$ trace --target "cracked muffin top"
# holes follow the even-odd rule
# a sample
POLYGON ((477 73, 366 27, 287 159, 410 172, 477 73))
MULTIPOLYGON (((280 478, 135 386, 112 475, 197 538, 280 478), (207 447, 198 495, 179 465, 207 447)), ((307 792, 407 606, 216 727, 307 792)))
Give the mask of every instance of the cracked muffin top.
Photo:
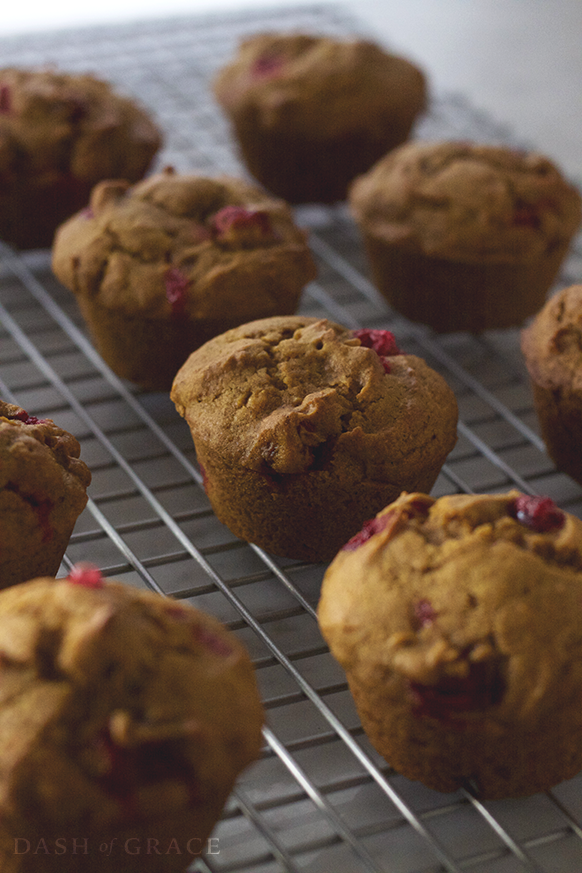
POLYGON ((90 75, 70 74, 50 69, 31 69, 5 68, 0 70, 0 176, 9 182, 13 175, 44 178, 47 182, 63 173, 92 184, 103 178, 119 177, 135 181, 143 175, 161 144, 161 134, 146 112, 131 100, 116 93, 109 84, 90 75))
POLYGON ((206 343, 189 357, 175 378, 171 396, 179 412, 188 420, 194 440, 213 445, 227 463, 241 465, 255 471, 292 474, 336 464, 340 453, 371 480, 397 482, 415 461, 421 466, 428 453, 447 454, 456 442, 457 404, 453 393, 442 377, 418 357, 400 352, 391 333, 383 330, 352 331, 327 320, 300 316, 263 319, 235 328, 206 343))
POLYGON ((168 168, 131 187, 123 181, 102 182, 94 188, 89 206, 58 228, 53 248, 53 272, 74 293, 97 299, 104 307, 150 318, 227 318, 231 324, 251 319, 257 311, 280 311, 282 300, 293 309, 305 284, 315 277, 316 268, 306 243, 306 233, 296 226, 287 203, 270 197, 257 187, 231 177, 210 178, 194 175, 181 175, 168 168))
MULTIPOLYGON (((38 830, 46 840, 61 827, 66 834, 80 821, 90 834, 161 819, 182 829, 180 815, 186 810, 213 803, 214 793, 229 790, 238 772, 258 755, 261 744, 262 709, 250 660, 240 641, 215 619, 185 604, 103 578, 96 568, 80 564, 64 579, 38 578, 7 590, 0 594, 0 699, 2 831, 25 837, 38 830)), ((196 832, 197 822, 191 813, 188 826, 196 832)))
POLYGON ((569 389, 577 393, 582 392, 582 285, 573 285, 554 294, 536 316, 530 325, 522 331, 521 345, 529 372, 535 382, 550 389, 568 385, 569 389))
POLYGON ((469 262, 475 261, 516 263, 542 257, 571 238, 582 217, 582 199, 576 188, 568 183, 550 160, 537 154, 501 147, 463 142, 414 142, 398 147, 381 160, 367 173, 355 180, 350 191, 350 205, 356 219, 367 232, 383 240, 431 256, 469 262))
POLYGON ((340 664, 365 682, 393 682, 397 693, 418 714, 463 728, 476 719, 487 730, 517 722, 532 724, 568 700, 578 707, 582 678, 582 633, 577 618, 582 600, 582 521, 560 510, 550 499, 528 496, 513 491, 495 495, 452 495, 436 500, 422 493, 404 494, 367 524, 338 554, 325 575, 318 615, 322 631, 340 664))
POLYGON ((366 130, 377 128, 380 135, 394 114, 413 117, 423 110, 427 100, 425 75, 407 59, 387 53, 374 43, 364 40, 341 40, 301 33, 289 34, 262 33, 244 39, 234 60, 219 72, 214 83, 214 92, 223 107, 233 113, 252 113, 264 128, 290 128, 296 133, 327 136, 345 130, 346 125, 357 126, 355 119, 360 119, 366 130))

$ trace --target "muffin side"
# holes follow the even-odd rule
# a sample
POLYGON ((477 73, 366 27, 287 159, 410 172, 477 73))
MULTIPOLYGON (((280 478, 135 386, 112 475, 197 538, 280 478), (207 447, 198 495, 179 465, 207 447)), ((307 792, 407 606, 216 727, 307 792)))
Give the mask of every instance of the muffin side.
POLYGON ((541 432, 549 454, 559 470, 564 471, 582 485, 582 363, 582 285, 574 285, 557 292, 551 297, 529 325, 522 331, 521 346, 528 371, 541 432))

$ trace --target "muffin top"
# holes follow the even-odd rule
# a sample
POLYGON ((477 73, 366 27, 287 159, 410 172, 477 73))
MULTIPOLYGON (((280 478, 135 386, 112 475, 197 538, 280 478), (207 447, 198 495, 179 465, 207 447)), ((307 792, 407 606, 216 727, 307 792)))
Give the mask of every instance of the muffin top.
POLYGON ((0 490, 3 508, 3 526, 5 530, 10 516, 9 507, 16 508, 20 500, 40 510, 47 501, 54 503, 66 500, 69 507, 78 514, 87 503, 86 490, 92 478, 87 466, 80 458, 80 445, 75 437, 55 424, 51 419, 39 419, 30 415, 20 407, 0 400, 0 490))
POLYGON ((79 565, 66 579, 40 578, 3 591, 0 597, 0 647, 2 651, 0 692, 1 778, 4 826, 11 818, 27 820, 32 808, 38 820, 57 825, 80 821, 92 831, 126 821, 172 816, 211 795, 214 786, 223 786, 258 755, 261 741, 262 710, 250 661, 241 643, 216 620, 190 606, 118 583, 104 580, 95 568, 79 565))
POLYGON ((13 176, 27 175, 49 182, 63 174, 93 184, 103 178, 120 177, 134 181, 142 176, 161 143, 160 131, 145 111, 131 100, 114 92, 109 84, 88 74, 70 74, 50 69, 5 68, 0 70, 0 174, 9 182, 13 176))
POLYGON ((578 618, 582 595, 582 521, 560 510, 551 500, 512 492, 493 495, 451 495, 436 500, 424 494, 404 494, 372 520, 340 551, 326 572, 319 609, 320 626, 334 654, 347 671, 355 671, 363 683, 381 681, 392 687, 392 696, 418 714, 463 728, 476 720, 486 730, 496 730, 517 722, 531 725, 568 701, 578 709, 582 682, 582 634, 578 618))
POLYGON ((582 216, 582 199, 576 188, 565 180, 552 162, 543 156, 503 147, 463 142, 410 142, 392 151, 352 184, 349 195, 350 206, 358 223, 374 237, 431 256, 467 262, 481 261, 516 263, 542 257, 556 246, 569 240, 579 224, 582 216))
POLYGON ((53 248, 53 269, 58 279, 76 294, 98 299, 104 307, 152 318, 208 318, 228 315, 231 324, 252 318, 258 309, 280 308, 280 299, 297 300, 304 285, 315 277, 316 267, 306 242, 306 233, 296 226, 290 209, 284 201, 273 198, 255 186, 231 177, 210 178, 196 175, 181 175, 168 168, 131 187, 124 181, 101 182, 93 190, 89 208, 72 217, 58 229, 53 248))
POLYGON ((295 474, 337 465, 340 455, 345 466, 357 468, 358 476, 384 482, 398 482, 409 467, 435 451, 445 456, 456 443, 457 404, 453 393, 442 377, 418 357, 401 353, 391 333, 381 330, 352 331, 327 320, 297 316, 257 320, 224 333, 193 352, 175 378, 171 396, 179 412, 188 420, 194 440, 214 447, 227 462, 261 472, 295 474))
POLYGON ((395 114, 413 117, 425 108, 427 98, 425 77, 422 71, 406 59, 387 53, 374 43, 358 39, 340 41, 330 37, 296 33, 283 34, 262 33, 244 39, 234 60, 219 72, 214 83, 214 92, 219 102, 230 114, 251 112, 263 128, 290 128, 296 133, 304 132, 312 137, 319 131, 326 135, 345 130, 346 126, 355 126, 356 119, 368 129, 384 131, 386 120, 395 114))
POLYGON ((570 390, 577 393, 582 393, 582 285, 573 285, 554 294, 539 312, 529 326, 522 331, 521 344, 528 369, 533 380, 540 385, 549 389, 567 385, 570 390))

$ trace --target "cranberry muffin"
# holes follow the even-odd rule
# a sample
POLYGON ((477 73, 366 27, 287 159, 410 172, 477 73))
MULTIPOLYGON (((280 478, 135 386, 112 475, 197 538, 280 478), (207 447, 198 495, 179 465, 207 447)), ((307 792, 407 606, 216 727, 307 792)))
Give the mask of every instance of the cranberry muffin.
POLYGON ((28 580, 40 574, 56 574, 58 570, 78 517, 87 503, 87 488, 91 480, 90 470, 80 458, 80 446, 76 438, 49 419, 40 419, 30 415, 21 407, 0 401, 0 589, 28 580))
POLYGON ((42 845, 42 869, 48 873, 90 873, 119 867, 128 873, 180 873, 201 853, 240 772, 260 754, 263 712, 250 659, 238 639, 213 618, 185 604, 102 578, 97 569, 78 565, 66 579, 38 578, 0 593, 0 696, 1 775, 0 858, 2 869, 14 873, 36 873, 40 865, 35 847, 42 845), (145 845, 161 847, 144 860, 145 845))
POLYGON ((343 40, 303 33, 259 33, 243 40, 236 55, 217 75, 214 82, 214 94, 231 123, 234 135, 247 168, 268 190, 292 203, 313 202, 329 203, 345 199, 349 182, 391 149, 407 139, 416 120, 427 104, 427 83, 425 73, 409 60, 389 53, 370 41, 358 39, 343 40))
POLYGON ((145 174, 162 142, 161 133, 149 114, 133 100, 117 93, 110 84, 88 74, 71 74, 52 69, 0 68, 0 238, 22 249, 50 247, 57 226, 87 203, 91 189, 100 179, 123 178, 135 183, 145 174))
POLYGON ((204 477, 207 494, 217 516, 238 537, 256 544, 276 555, 310 561, 329 561, 344 542, 358 530, 374 505, 376 512, 408 487, 431 489, 446 458, 456 442, 457 402, 446 381, 421 358, 400 351, 392 334, 384 330, 350 330, 325 319, 296 316, 257 320, 216 337, 191 355, 176 376, 171 395, 179 413, 187 420, 204 477))
POLYGON ((530 378, 540 429, 549 454, 559 470, 568 474, 582 486, 582 285, 573 285, 558 292, 550 298, 528 327, 522 331, 521 346, 530 378))
POLYGON ((462 331, 480 332, 488 329, 518 326, 542 306, 557 274, 582 217, 582 199, 577 189, 564 178, 556 166, 544 156, 503 147, 463 142, 413 142, 401 145, 354 182, 349 192, 350 208, 359 227, 367 252, 372 276, 379 290, 394 308, 413 321, 427 324, 437 332, 462 331))
POLYGON ((92 192, 89 209, 77 213, 58 229, 53 248, 53 270, 58 279, 75 294, 98 351, 117 374, 149 390, 168 391, 177 371, 192 351, 210 338, 249 319, 295 312, 305 284, 316 276, 316 267, 308 246, 306 233, 296 226, 289 205, 236 178, 181 175, 169 168, 133 186, 121 181, 99 183, 92 192))
POLYGON ((321 631, 345 672, 364 728, 374 746, 398 772, 444 793, 467 786, 483 798, 516 797, 543 791, 577 773, 582 768, 582 637, 578 619, 582 597, 582 521, 560 510, 551 500, 512 492, 493 495, 452 495, 435 500, 423 493, 405 493, 375 517, 338 554, 325 574, 318 611, 321 631))

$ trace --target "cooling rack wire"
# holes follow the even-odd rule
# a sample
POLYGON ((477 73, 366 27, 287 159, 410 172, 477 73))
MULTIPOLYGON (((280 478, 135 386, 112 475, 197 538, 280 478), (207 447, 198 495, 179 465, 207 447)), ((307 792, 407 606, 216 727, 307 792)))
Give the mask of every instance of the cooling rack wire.
MULTIPOLYGON (((213 835, 212 851, 192 864, 196 873, 516 873, 575 873, 582 870, 582 778, 573 779, 544 794, 517 801, 481 802, 465 790, 443 795, 400 777, 373 751, 360 727, 344 678, 318 633, 315 610, 324 566, 277 559, 236 539, 213 516, 203 490, 189 432, 166 395, 144 393, 118 379, 99 358, 88 340, 73 298, 52 277, 48 251, 19 254, 0 242, 0 395, 43 417, 51 417, 78 437, 93 476, 88 507, 79 519, 61 570, 64 575, 75 561, 91 560, 108 576, 190 602, 220 618, 244 641, 255 663, 268 718, 262 758, 242 776, 213 835)), ((511 487, 552 497, 562 508, 582 517, 582 489, 550 463, 540 438, 516 331, 494 331, 478 337, 461 334, 438 336, 395 315, 370 284, 357 232, 345 208, 300 207, 296 219, 308 229, 320 275, 305 291, 301 312, 331 318, 349 327, 380 327, 392 330, 405 350, 423 356, 454 388, 460 407, 459 439, 432 493, 504 491, 511 487)), ((278 8, 14 37, 0 41, 2 65, 55 64, 64 69, 96 72, 148 105, 167 134, 158 166, 171 164, 179 171, 243 174, 222 116, 210 96, 209 81, 243 36, 264 29, 307 29, 341 36, 363 30, 341 7, 326 5, 286 9, 278 8)), ((478 111, 460 94, 437 95, 415 134, 423 138, 462 138, 519 145, 514 133, 478 111)), ((561 286, 581 280, 582 241, 578 238, 560 279, 561 286)))

